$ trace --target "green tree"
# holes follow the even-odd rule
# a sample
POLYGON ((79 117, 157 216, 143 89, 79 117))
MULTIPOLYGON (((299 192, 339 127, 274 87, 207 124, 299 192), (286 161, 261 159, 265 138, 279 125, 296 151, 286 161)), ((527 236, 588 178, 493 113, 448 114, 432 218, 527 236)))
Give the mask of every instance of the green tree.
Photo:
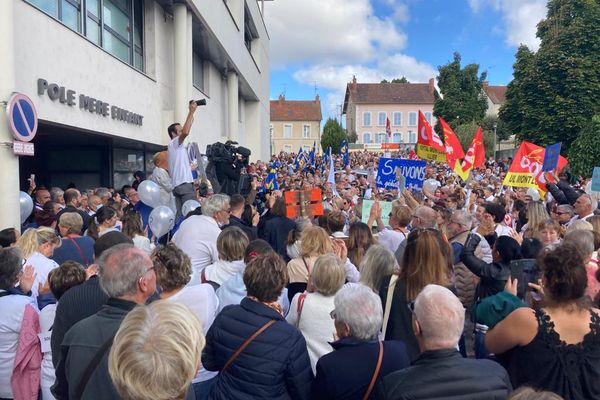
POLYGON ((410 83, 407 79, 407 78, 403 76, 400 78, 395 78, 391 80, 391 82, 385 79, 384 79, 379 83, 410 83))
POLYGON ((568 155, 570 170, 576 175, 581 175, 591 177, 594 166, 600 166, 600 115, 596 115, 588 123, 580 133, 570 147, 568 155))
POLYGON ((502 140, 508 140, 511 131, 507 129, 506 124, 498 117, 493 115, 489 115, 485 117, 481 122, 481 126, 484 131, 488 131, 493 133, 495 127, 498 142, 502 140))
POLYGON ((347 133, 348 141, 350 143, 356 143, 358 140, 358 136, 356 132, 356 131, 353 130, 347 133))
POLYGON ((323 128, 323 132, 321 136, 321 147, 325 152, 330 146, 333 153, 339 153, 341 146, 343 140, 346 139, 346 135, 345 131, 336 119, 328 118, 323 128))
MULTIPOLYGON (((487 103, 482 87, 487 75, 485 71, 479 74, 479 64, 470 64, 461 69, 461 57, 459 53, 455 51, 453 60, 447 64, 439 67, 438 83, 440 90, 443 95, 443 100, 435 91, 434 110, 435 117, 442 117, 453 129, 459 125, 474 121, 479 122, 483 119, 487 108, 487 103)), ((439 123, 435 130, 441 133, 439 123)))
POLYGON ((600 2, 588 0, 549 0, 546 19, 538 24, 537 36, 541 39, 540 49, 534 54, 524 46, 519 48, 514 66, 514 78, 507 91, 507 101, 501 109, 500 116, 510 129, 519 139, 528 140, 543 146, 561 141, 566 152, 585 126, 591 121, 592 116, 600 113, 600 23, 600 2))
MULTIPOLYGON (((480 124, 474 121, 463 124, 454 129, 456 135, 460 142, 464 152, 466 153, 469 148, 477 130, 480 126, 480 124)), ((486 158, 492 156, 493 156, 494 140, 493 136, 493 132, 482 128, 483 130, 483 138, 486 158)))

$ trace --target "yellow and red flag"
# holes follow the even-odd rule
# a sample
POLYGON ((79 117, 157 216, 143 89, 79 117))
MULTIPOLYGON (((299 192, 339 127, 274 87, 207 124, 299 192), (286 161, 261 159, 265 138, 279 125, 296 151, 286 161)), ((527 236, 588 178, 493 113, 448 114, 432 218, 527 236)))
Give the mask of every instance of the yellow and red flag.
POLYGON ((445 162, 446 160, 446 150, 439 136, 433 130, 423 113, 419 110, 418 117, 418 138, 416 148, 416 153, 421 159, 445 162))
MULTIPOLYGON (((502 185, 517 187, 531 187, 537 189, 542 197, 546 192, 546 181, 542 170, 545 151, 545 148, 541 147, 529 142, 524 141, 516 154, 504 180, 502 185)), ((558 164, 555 172, 558 173, 567 165, 568 161, 565 157, 559 156, 558 164)))
POLYGON ((483 130, 479 127, 467 152, 462 163, 456 162, 455 161, 454 170, 462 179, 466 181, 471 170, 475 167, 480 167, 484 165, 485 161, 485 150, 483 140, 483 130))
POLYGON ((443 119, 444 118, 439 117, 438 120, 442 128, 442 133, 444 138, 445 146, 446 153, 447 163, 451 168, 455 168, 456 162, 465 157, 465 155, 459 140, 456 135, 451 128, 443 119))

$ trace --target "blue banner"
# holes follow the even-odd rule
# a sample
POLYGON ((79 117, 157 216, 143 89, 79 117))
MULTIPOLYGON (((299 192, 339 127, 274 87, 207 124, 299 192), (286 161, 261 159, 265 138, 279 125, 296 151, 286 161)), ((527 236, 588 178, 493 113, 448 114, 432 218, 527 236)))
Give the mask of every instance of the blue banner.
POLYGON ((404 177, 405 183, 405 188, 421 190, 422 188, 425 177, 425 173, 427 162, 423 160, 416 160, 389 158, 380 158, 377 176, 377 187, 389 189, 398 189, 398 180, 396 176, 396 170, 398 169, 401 176, 404 177))
POLYGON ((561 142, 546 147, 545 152, 542 169, 542 171, 551 171, 556 170, 559 159, 561 147, 561 142))

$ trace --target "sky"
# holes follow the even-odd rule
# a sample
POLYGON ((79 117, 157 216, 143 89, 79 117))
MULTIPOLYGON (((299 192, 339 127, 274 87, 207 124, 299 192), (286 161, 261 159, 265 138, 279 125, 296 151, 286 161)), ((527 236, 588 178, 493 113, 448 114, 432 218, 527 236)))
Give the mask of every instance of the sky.
POLYGON ((480 64, 479 72, 486 71, 490 85, 507 85, 512 78, 512 68, 517 47, 522 43, 537 51, 540 41, 535 37, 537 23, 545 17, 547 0, 276 0, 265 2, 265 20, 270 38, 270 99, 276 99, 283 93, 287 100, 312 100, 318 93, 322 102, 323 124, 328 117, 339 117, 340 106, 343 102, 346 85, 355 74, 359 83, 370 83, 404 76, 412 83, 425 82, 437 75, 438 67, 451 61, 456 50, 461 54, 463 66, 472 63, 480 64))

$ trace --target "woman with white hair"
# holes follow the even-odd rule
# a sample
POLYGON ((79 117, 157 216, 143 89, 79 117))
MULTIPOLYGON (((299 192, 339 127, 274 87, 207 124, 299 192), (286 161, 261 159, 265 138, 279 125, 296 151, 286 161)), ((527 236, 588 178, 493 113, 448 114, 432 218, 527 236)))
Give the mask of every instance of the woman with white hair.
POLYGON ((201 352, 205 343, 200 322, 186 306, 175 302, 157 301, 147 306, 140 306, 131 311, 123 321, 116 335, 110 352, 108 364, 109 372, 116 389, 123 399, 137 400, 148 399, 165 400, 184 399, 189 391, 191 382, 199 368, 201 352))
POLYGON ((360 279, 360 283, 370 288, 376 293, 377 295, 385 277, 393 273, 398 267, 398 265, 394 254, 382 245, 372 245, 367 251, 360 265, 361 274, 360 279))
POLYGON ((312 368, 314 373, 317 361, 321 356, 328 353, 332 350, 329 344, 335 327, 329 316, 334 307, 334 296, 344 284, 345 278, 345 271, 342 262, 336 255, 329 253, 319 256, 315 261, 311 276, 309 285, 312 289, 311 293, 306 292, 295 295, 292 300, 286 320, 300 329, 306 341, 312 368))
POLYGON ((407 367, 410 363, 404 342, 398 341, 380 341, 378 336, 382 325, 383 313, 381 302, 377 294, 364 285, 349 285, 339 290, 334 300, 334 309, 331 313, 334 323, 337 340, 331 343, 334 351, 321 357, 316 366, 316 377, 313 387, 313 399, 365 399, 370 398, 376 383, 390 373, 407 367))

